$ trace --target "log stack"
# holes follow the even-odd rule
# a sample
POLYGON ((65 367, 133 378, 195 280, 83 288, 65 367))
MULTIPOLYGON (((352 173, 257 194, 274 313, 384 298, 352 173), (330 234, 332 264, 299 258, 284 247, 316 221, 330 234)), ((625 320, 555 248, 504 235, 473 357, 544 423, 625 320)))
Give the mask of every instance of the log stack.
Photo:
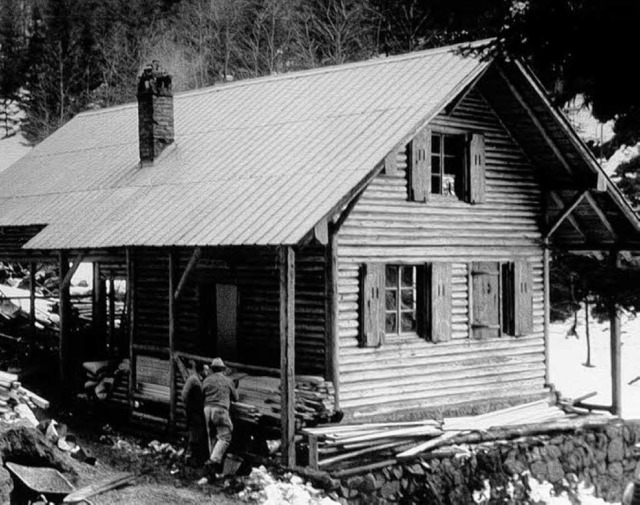
POLYGON ((23 387, 19 380, 18 375, 5 372, 0 372, 0 419, 5 422, 14 422, 21 419, 26 419, 36 426, 38 422, 32 410, 36 408, 48 409, 50 403, 45 399, 23 387))
POLYGON ((442 450, 470 437, 470 434, 485 434, 490 439, 492 430, 502 436, 512 430, 515 435, 542 430, 547 426, 554 429, 565 423, 572 423, 579 414, 572 412, 568 413, 558 406, 550 406, 546 399, 529 403, 480 415, 454 418, 445 418, 441 421, 427 420, 422 421, 319 426, 302 430, 308 439, 309 455, 309 467, 331 471, 342 471, 347 468, 355 469, 382 461, 395 461, 442 450))
MULTIPOLYGON (((235 374, 230 377, 238 382, 238 392, 241 399, 234 406, 234 410, 238 419, 251 423, 270 422, 268 421, 279 422, 281 409, 280 379, 266 376, 254 376, 243 374, 235 374)), ((298 375, 296 379, 295 390, 295 415, 298 428, 329 422, 336 413, 334 403, 334 391, 332 383, 325 381, 322 377, 298 375)))

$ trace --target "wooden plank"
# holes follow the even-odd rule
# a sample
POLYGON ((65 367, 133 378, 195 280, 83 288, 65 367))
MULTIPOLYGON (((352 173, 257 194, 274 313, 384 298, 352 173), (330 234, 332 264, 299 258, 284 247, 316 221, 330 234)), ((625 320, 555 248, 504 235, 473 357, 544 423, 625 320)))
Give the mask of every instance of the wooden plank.
POLYGON ((65 497, 62 503, 80 503, 85 501, 94 496, 127 484, 133 481, 136 477, 136 475, 132 473, 126 473, 106 478, 98 482, 77 489, 65 497))
POLYGON ((551 149, 568 174, 573 175, 573 171, 565 156, 560 150, 548 133, 530 106, 526 102, 507 76, 502 70, 498 70, 501 76, 513 95, 529 117, 547 144, 551 149))
POLYGON ((328 245, 328 224, 326 219, 321 219, 314 227, 314 238, 322 245, 328 245))
POLYGON ((32 260, 29 265, 30 271, 30 296, 29 294, 30 304, 29 318, 30 324, 30 333, 32 337, 35 337, 36 329, 36 298, 35 294, 36 282, 36 263, 32 260))
POLYGON ((338 316, 339 310, 339 297, 338 288, 339 284, 338 257, 337 230, 332 229, 330 233, 328 247, 326 248, 325 273, 326 305, 325 303, 326 324, 325 357, 327 369, 326 372, 326 378, 332 381, 334 386, 334 401, 335 409, 339 410, 340 397, 339 364, 339 320, 338 316))
POLYGON ((430 192, 431 178, 431 131, 428 129, 424 129, 418 132, 410 144, 409 177, 409 185, 411 193, 411 200, 418 202, 426 202, 430 192))
POLYGON ((610 235, 612 240, 616 241, 618 239, 618 235, 610 221, 595 200, 591 194, 587 192, 585 196, 587 201, 600 220, 607 230, 610 235))
POLYGON ((549 362, 550 331, 550 251, 548 241, 545 241, 543 255, 543 303, 544 313, 543 318, 544 344, 545 376, 545 384, 550 385, 550 360, 549 362))
POLYGON ((314 470, 318 470, 319 466, 318 440, 318 437, 312 434, 308 434, 308 444, 309 458, 308 463, 310 468, 314 470))
POLYGON ((485 135, 478 133, 472 133, 469 145, 469 158, 468 162, 469 170, 469 202, 473 204, 486 203, 486 160, 485 135))
POLYGON ((189 277, 197 265, 200 258, 201 258, 202 252, 201 247, 195 247, 194 250, 180 279, 174 293, 173 292, 174 301, 179 301, 182 293, 187 283, 189 277))
POLYGON ((290 467, 295 466, 296 457, 294 436, 295 432, 295 302, 295 254, 292 246, 285 246, 278 249, 279 277, 280 362, 281 378, 281 403, 282 447, 283 463, 290 467))
POLYGON ((134 252, 130 247, 126 247, 126 254, 127 276, 127 284, 129 308, 128 312, 129 316, 129 338, 128 353, 129 359, 128 394, 128 406, 129 420, 131 421, 133 413, 135 409, 135 402, 134 398, 136 378, 136 368, 134 346, 136 330, 136 307, 135 300, 136 294, 135 271, 135 265, 134 252))
POLYGON ((575 209, 580 203, 584 197, 588 194, 588 190, 584 190, 577 193, 577 194, 573 199, 562 211, 559 216, 557 216, 545 234, 545 238, 550 238, 551 236, 564 221, 575 209))
MULTIPOLYGON (((581 236, 583 240, 586 238, 584 233, 576 218, 572 215, 568 215, 567 220, 573 227, 576 232, 581 236)), ((555 191, 549 191, 548 194, 551 199, 558 205, 562 208, 564 208, 565 204, 555 191)), ((549 229, 548 205, 546 206, 547 210, 545 213, 545 229, 549 229)))
POLYGON ((514 312, 514 336, 524 336, 530 334, 533 330, 533 315, 532 278, 531 266, 527 260, 519 260, 514 263, 513 274, 514 312))
POLYGON ((170 365, 169 379, 170 383, 170 399, 169 422, 170 429, 175 429, 176 412, 177 396, 175 378, 175 362, 174 364, 176 319, 175 308, 175 276, 177 259, 175 251, 170 251, 168 258, 168 275, 169 279, 168 300, 168 315, 169 319, 168 336, 169 361, 170 365))
POLYGON ((451 340, 451 335, 452 323, 451 319, 452 309, 451 284, 451 264, 447 262, 435 262, 431 264, 431 311, 431 338, 433 342, 445 342, 451 340))
POLYGON ((65 275, 62 279, 61 286, 69 287, 71 280, 84 258, 84 254, 78 254, 74 259, 71 267, 67 271, 65 275))
MULTIPOLYGON (((70 310, 69 285, 61 285, 59 291, 59 315, 60 319, 59 340, 59 376, 62 387, 60 389, 62 395, 70 391, 69 384, 71 373, 69 369, 71 365, 71 355, 73 352, 73 346, 70 340, 71 336, 69 316, 70 310)), ((59 253, 59 270, 60 278, 64 279, 69 271, 68 252, 61 250, 59 253)))
MULTIPOLYGON (((614 302, 610 302, 609 308, 610 328, 611 381, 612 387, 612 395, 611 414, 618 416, 621 414, 622 404, 622 387, 621 370, 622 366, 621 355, 621 324, 619 307, 614 302)), ((610 265, 619 269, 619 253, 616 251, 610 251, 610 265)))
POLYGON ((379 347, 384 343, 385 333, 385 265, 381 263, 367 263, 362 266, 361 291, 361 346, 366 347, 379 347))

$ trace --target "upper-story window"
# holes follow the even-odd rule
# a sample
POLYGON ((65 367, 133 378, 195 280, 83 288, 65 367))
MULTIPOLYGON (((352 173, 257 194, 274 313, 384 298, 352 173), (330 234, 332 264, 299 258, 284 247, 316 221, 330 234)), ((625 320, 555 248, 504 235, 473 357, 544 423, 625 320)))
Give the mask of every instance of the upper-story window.
POLYGON ((465 135, 456 134, 434 133, 431 136, 431 186, 430 190, 431 194, 436 194, 454 197, 463 200, 465 195, 465 190, 464 186, 465 178, 465 174, 466 140, 465 135))
MULTIPOLYGON (((417 133, 408 146, 407 152, 409 201, 426 202, 434 195, 444 196, 469 203, 478 204, 486 201, 485 151, 485 139, 482 133, 468 133, 457 130, 438 131, 427 128, 417 133)), ((390 155, 384 163, 392 163, 394 158, 390 155)))

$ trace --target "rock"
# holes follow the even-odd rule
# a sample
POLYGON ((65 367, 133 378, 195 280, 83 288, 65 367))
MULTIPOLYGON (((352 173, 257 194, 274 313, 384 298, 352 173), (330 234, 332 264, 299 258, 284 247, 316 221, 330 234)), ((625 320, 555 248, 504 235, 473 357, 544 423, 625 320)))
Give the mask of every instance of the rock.
POLYGON ((380 490, 380 494, 383 498, 387 499, 391 499, 395 494, 399 492, 400 488, 400 481, 391 481, 383 485, 380 490))
POLYGON ((634 474, 634 479, 640 479, 640 460, 636 465, 635 467, 634 474))
POLYGON ((617 439, 622 437, 623 433, 623 424, 610 424, 605 428, 605 432, 608 438, 613 439, 617 439))
POLYGON ((395 479, 399 479, 402 478, 403 474, 403 470, 401 466, 397 466, 392 469, 393 477, 394 475, 395 479))
POLYGON ((516 459, 507 459, 503 464, 505 469, 509 474, 514 475, 519 475, 527 469, 525 465, 520 461, 516 459))
POLYGON ((624 446, 622 440, 619 438, 614 438, 609 444, 607 451, 607 458, 609 462, 613 462, 622 461, 624 457, 624 446))
POLYGON ((608 472, 611 477, 615 479, 620 479, 623 477, 624 473, 622 464, 619 462, 614 462, 610 464, 608 468, 608 472))
POLYGON ((542 461, 535 461, 530 467, 532 475, 539 481, 547 480, 547 465, 542 461))
MULTIPOLYGON (((562 452, 563 452, 558 446, 554 445, 551 445, 547 447, 547 454, 550 459, 558 459, 562 456, 562 452)), ((570 455, 573 451, 573 444, 571 444, 572 450, 568 452, 570 455)))
POLYGON ((529 452, 528 457, 528 461, 531 462, 536 462, 541 460, 542 459, 540 453, 540 451, 538 447, 533 447, 529 452))
POLYGON ((8 470, 4 468, 4 462, 0 461, 0 503, 4 503, 6 504, 11 503, 11 493, 13 490, 13 481, 11 476, 8 470))
POLYGON ((552 483, 557 483, 561 482, 564 478, 565 474, 562 465, 556 460, 552 460, 547 463, 547 469, 548 481, 552 483))
POLYGON ((372 493, 378 488, 377 483, 375 478, 372 473, 369 473, 364 476, 362 485, 361 490, 367 493, 372 493))
POLYGON ((351 489, 360 489, 363 487, 364 481, 364 477, 360 476, 355 476, 347 479, 345 485, 351 489))
POLYGON ((422 465, 417 463, 411 465, 407 467, 407 471, 412 474, 415 475, 424 475, 425 471, 422 465))

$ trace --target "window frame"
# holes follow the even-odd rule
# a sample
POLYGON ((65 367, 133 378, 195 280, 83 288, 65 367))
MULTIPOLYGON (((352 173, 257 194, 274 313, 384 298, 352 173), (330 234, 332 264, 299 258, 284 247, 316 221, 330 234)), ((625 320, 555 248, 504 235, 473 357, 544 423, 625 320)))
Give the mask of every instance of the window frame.
POLYGON ((419 312, 426 307, 419 307, 418 290, 418 280, 419 278, 418 265, 397 263, 385 263, 385 277, 384 290, 385 298, 384 303, 385 325, 384 332, 386 337, 391 337, 409 335, 418 335, 418 328, 419 312), (403 309, 403 292, 411 291, 412 301, 412 309, 403 309), (403 330, 403 314, 412 314, 413 320, 413 328, 409 330, 403 330), (392 314, 396 316, 396 331, 387 331, 387 316, 392 314), (406 269, 411 269, 411 275, 412 279, 411 286, 407 286, 403 285, 403 273, 406 269), (388 269, 395 269, 396 273, 396 281, 394 286, 389 286, 388 277, 388 269), (388 292, 395 292, 395 309, 389 309, 387 303, 388 292))
POLYGON ((430 175, 430 179, 428 183, 429 194, 430 198, 436 198, 444 201, 469 203, 469 190, 470 168, 469 149, 470 135, 469 131, 444 128, 436 128, 429 131, 431 136, 429 157, 431 166, 430 175), (436 157, 439 161, 439 172, 437 175, 440 181, 439 186, 441 191, 445 176, 446 162, 447 158, 453 159, 455 155, 448 155, 445 149, 445 137, 453 138, 458 137, 461 145, 461 156, 460 181, 458 185, 461 191, 461 195, 437 193, 433 192, 433 182, 435 171, 433 162, 436 157), (439 152, 434 152, 434 137, 439 137, 439 152))

